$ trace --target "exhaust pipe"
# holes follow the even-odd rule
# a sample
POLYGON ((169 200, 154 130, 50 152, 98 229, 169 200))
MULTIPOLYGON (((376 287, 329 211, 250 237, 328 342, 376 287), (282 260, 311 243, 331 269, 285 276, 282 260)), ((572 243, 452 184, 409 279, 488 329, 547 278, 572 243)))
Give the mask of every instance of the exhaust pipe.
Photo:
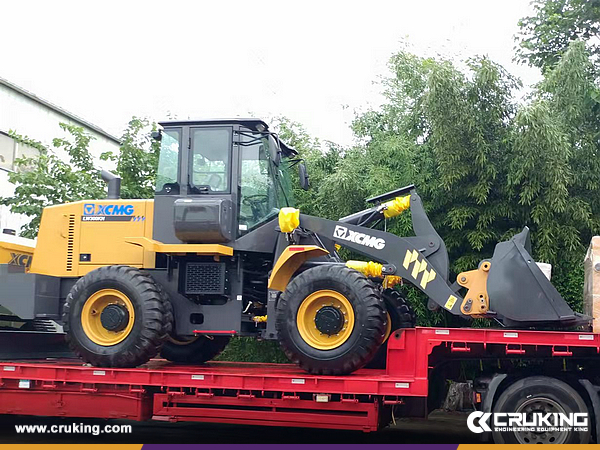
POLYGON ((121 178, 114 174, 105 170, 101 170, 101 178, 106 182, 108 186, 108 190, 107 199, 120 199, 121 182, 121 178))

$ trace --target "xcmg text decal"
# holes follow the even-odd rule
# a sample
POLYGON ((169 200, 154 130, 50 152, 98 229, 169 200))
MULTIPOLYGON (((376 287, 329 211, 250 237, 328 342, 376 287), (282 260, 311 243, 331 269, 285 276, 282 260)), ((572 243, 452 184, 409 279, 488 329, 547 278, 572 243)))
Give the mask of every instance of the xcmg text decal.
POLYGON ((134 206, 130 204, 110 204, 106 205, 96 204, 84 204, 84 216, 132 216, 135 210, 134 206))
POLYGON ((9 265, 24 267, 29 267, 31 264, 32 256, 30 255, 15 253, 10 253, 11 260, 9 261, 9 265))
POLYGON ((103 222, 110 221, 145 221, 145 216, 135 216, 135 207, 131 204, 84 204, 82 220, 85 221, 103 222))
POLYGON ((354 231, 342 226, 336 225, 334 232, 334 238, 340 239, 355 243, 361 245, 381 250, 385 247, 386 243, 384 239, 372 236, 362 233, 354 231))

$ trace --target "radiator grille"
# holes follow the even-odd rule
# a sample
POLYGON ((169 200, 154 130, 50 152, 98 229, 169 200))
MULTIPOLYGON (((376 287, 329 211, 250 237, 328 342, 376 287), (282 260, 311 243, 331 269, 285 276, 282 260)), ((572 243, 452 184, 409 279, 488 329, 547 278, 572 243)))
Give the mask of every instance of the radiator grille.
POLYGON ((71 272, 73 269, 74 242, 75 228, 75 215, 70 215, 68 224, 67 247, 67 261, 66 268, 67 272, 71 272))
POLYGON ((225 264, 221 263, 189 263, 186 265, 185 280, 185 290, 186 294, 225 294, 225 264))

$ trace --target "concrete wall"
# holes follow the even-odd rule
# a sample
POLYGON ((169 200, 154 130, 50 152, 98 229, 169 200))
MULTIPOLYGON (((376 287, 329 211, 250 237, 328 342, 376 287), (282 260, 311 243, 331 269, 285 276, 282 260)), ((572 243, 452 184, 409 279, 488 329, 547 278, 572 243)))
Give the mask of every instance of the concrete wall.
POLYGON ((95 138, 89 146, 93 153, 98 155, 106 151, 117 151, 119 147, 118 143, 95 130, 79 123, 68 115, 47 106, 0 83, 0 131, 7 133, 10 129, 21 135, 27 136, 50 146, 55 137, 65 137, 69 134, 62 131, 59 126, 61 122, 82 126, 95 138))
MULTIPOLYGON (((19 230, 21 226, 22 226, 28 222, 28 217, 11 213, 9 209, 5 206, 0 206, 0 234, 3 229, 8 229, 19 230)), ((9 196, 13 194, 14 186, 8 182, 8 172, 4 170, 0 169, 0 196, 9 196)))

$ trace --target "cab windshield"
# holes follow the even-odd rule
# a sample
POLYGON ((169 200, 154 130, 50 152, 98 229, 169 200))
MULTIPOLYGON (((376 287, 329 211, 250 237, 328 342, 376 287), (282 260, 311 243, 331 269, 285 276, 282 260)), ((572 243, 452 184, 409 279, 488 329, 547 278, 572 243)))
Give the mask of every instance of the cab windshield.
POLYGON ((241 160, 240 175, 240 186, 239 229, 242 234, 276 217, 280 208, 293 205, 292 191, 289 176, 289 162, 284 159, 277 168, 271 158, 271 148, 277 148, 277 144, 273 138, 262 133, 240 132, 240 149, 241 160))

